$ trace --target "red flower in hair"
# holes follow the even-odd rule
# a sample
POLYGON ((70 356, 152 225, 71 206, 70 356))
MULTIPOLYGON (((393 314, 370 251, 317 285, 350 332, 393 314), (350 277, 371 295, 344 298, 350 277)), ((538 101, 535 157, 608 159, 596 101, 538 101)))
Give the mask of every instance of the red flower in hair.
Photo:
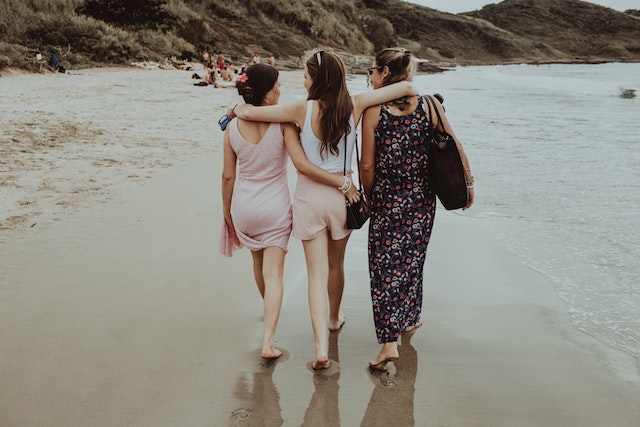
POLYGON ((246 73, 242 73, 236 80, 238 82, 242 83, 246 83, 248 80, 248 75, 247 77, 246 73))

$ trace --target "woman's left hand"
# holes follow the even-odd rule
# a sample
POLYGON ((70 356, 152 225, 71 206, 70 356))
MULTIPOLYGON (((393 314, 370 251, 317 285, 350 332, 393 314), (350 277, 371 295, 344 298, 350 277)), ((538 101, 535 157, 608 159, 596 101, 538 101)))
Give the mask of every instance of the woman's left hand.
POLYGON ((360 192, 356 187, 355 185, 351 185, 351 187, 345 194, 346 199, 348 200, 349 204, 352 204, 358 201, 359 201, 362 196, 360 192))
POLYGON ((469 209, 472 205, 474 201, 475 194, 474 192, 474 188, 468 188, 468 202, 466 206, 462 208, 463 211, 469 209))

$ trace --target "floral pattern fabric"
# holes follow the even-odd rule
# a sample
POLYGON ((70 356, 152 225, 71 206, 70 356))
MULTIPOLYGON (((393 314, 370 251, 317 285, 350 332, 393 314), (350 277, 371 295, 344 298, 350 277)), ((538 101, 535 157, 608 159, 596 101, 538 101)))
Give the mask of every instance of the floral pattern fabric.
POLYGON ((429 121, 421 102, 413 113, 403 116, 392 115, 383 105, 375 134, 376 145, 375 176, 371 199, 371 211, 368 246, 371 293, 375 328, 379 343, 396 341, 404 329, 414 325, 420 320, 422 307, 423 271, 427 248, 430 238, 435 212, 435 196, 430 188, 427 177, 428 159, 426 142, 429 130, 429 121))

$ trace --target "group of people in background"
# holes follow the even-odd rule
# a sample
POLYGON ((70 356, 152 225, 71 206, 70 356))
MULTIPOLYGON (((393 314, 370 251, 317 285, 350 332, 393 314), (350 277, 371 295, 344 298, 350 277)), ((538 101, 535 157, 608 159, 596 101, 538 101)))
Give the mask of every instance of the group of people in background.
MULTIPOLYGON (((245 71, 246 66, 244 65, 239 69, 233 65, 229 59, 225 57, 222 51, 214 51, 210 53, 208 49, 204 49, 201 54, 201 62, 203 66, 203 70, 205 75, 204 81, 216 88, 220 87, 222 81, 222 86, 227 87, 234 87, 234 84, 226 84, 223 82, 234 82, 235 77, 245 71)), ((275 58, 273 54, 269 54, 268 63, 272 68, 276 66, 275 58)), ((260 63, 260 54, 254 54, 252 58, 252 64, 260 63)))
MULTIPOLYGON (((229 255, 229 236, 235 236, 237 247, 244 246, 251 250, 255 281, 264 300, 264 332, 261 355, 267 359, 279 358, 282 351, 273 345, 282 302, 284 261, 290 234, 302 241, 307 267, 310 317, 315 340, 315 357, 311 366, 317 370, 329 368, 328 333, 341 330, 346 321, 340 306, 345 284, 344 259, 351 230, 347 230, 345 202, 352 203, 364 196, 371 209, 368 244, 371 294, 375 328, 381 351, 370 363, 371 369, 385 370, 388 362, 398 359, 397 341, 403 333, 411 333, 421 325, 423 267, 435 213, 435 198, 427 177, 428 164, 427 141, 431 124, 455 136, 440 104, 436 103, 442 122, 432 117, 417 89, 411 82, 416 67, 411 54, 400 47, 380 51, 367 73, 374 90, 352 95, 347 90, 345 68, 339 56, 327 51, 314 52, 305 62, 304 85, 308 99, 278 105, 280 93, 278 71, 272 66, 258 62, 248 67, 237 87, 245 102, 227 113, 232 119, 224 134, 224 159, 222 191, 225 237, 220 246, 229 255), (360 168, 364 191, 362 195, 352 181, 352 155, 356 142, 356 129, 362 119, 362 154, 360 168), (292 202, 286 178, 287 158, 291 158, 299 173, 292 202)), ((464 150, 456 138, 463 161, 469 194, 468 209, 473 203, 473 180, 464 150)))

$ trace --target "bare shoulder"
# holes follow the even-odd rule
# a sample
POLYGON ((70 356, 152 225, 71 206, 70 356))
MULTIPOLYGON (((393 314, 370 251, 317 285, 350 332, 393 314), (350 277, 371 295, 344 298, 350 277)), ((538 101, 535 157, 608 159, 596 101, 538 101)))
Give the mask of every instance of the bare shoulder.
POLYGON ((380 108, 382 108, 378 105, 374 105, 366 109, 363 114, 363 125, 371 124, 373 123, 377 123, 379 119, 380 115, 380 108))

